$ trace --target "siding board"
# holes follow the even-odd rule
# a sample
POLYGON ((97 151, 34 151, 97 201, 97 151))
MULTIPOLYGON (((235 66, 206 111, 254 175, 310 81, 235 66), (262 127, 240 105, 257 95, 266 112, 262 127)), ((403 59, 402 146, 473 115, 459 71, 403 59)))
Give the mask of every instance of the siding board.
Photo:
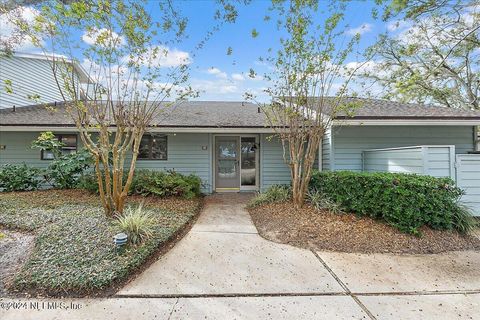
POLYGON ((469 126, 345 126, 334 128, 332 145, 333 149, 334 170, 345 170, 362 171, 362 151, 370 149, 374 149, 404 147, 420 145, 455 145, 455 153, 459 154, 474 150, 473 133, 473 127, 469 126))

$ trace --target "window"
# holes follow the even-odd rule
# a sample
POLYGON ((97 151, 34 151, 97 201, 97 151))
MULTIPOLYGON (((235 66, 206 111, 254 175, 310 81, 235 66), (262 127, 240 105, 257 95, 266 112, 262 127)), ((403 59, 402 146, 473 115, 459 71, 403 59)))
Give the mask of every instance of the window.
MULTIPOLYGON (((61 153, 64 154, 76 153, 77 151, 77 135, 71 134, 57 134, 59 135, 55 135, 59 141, 63 143, 64 144, 62 148, 61 149, 61 153)), ((42 150, 41 155, 41 159, 44 160, 52 160, 54 159, 54 155, 52 151, 42 150)))
POLYGON ((139 149, 138 159, 151 160, 167 160, 167 135, 159 134, 145 134, 142 138, 139 149))

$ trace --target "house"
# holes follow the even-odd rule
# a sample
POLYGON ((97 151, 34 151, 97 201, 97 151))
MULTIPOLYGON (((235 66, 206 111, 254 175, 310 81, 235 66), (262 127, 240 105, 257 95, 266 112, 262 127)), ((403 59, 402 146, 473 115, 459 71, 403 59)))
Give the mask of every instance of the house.
MULTIPOLYGON (((0 55, 0 109, 26 106, 36 104, 50 103, 56 101, 63 101, 62 95, 59 89, 55 79, 51 61, 55 58, 61 59, 62 63, 58 62, 55 64, 57 68, 62 67, 63 62, 72 66, 75 72, 73 74, 77 79, 73 81, 79 85, 88 80, 88 75, 80 64, 74 62, 60 57, 48 57, 42 54, 21 53, 17 53, 13 56, 0 55)), ((59 75, 57 79, 62 86, 63 84, 63 78, 59 75)), ((57 70, 57 75, 61 74, 57 70)))
MULTIPOLYGON (((367 170, 414 172, 415 161, 422 163, 429 161, 433 171, 420 173, 451 177, 467 190, 467 202, 480 213, 480 155, 472 154, 476 149, 477 127, 480 123, 480 112, 369 99, 355 99, 361 107, 357 109, 354 116, 338 116, 326 134, 319 149, 319 156, 315 165, 320 170, 365 170, 365 151, 379 153, 367 170), (434 150, 429 159, 425 154, 426 147, 414 152, 410 148, 418 146, 446 146, 434 150), (407 151, 377 150, 387 148, 391 150, 407 147, 407 151), (462 168, 458 163, 466 163, 462 168)), ((242 191, 263 190, 271 185, 291 183, 289 168, 284 162, 282 144, 273 136, 273 129, 266 126, 266 118, 257 105, 245 102, 194 101, 181 103, 155 118, 151 127, 142 139, 137 169, 172 170, 187 174, 194 173, 203 180, 203 192, 242 191)), ((65 144, 65 152, 73 152, 82 147, 74 123, 66 113, 64 104, 52 102, 49 109, 42 105, 3 108, 0 112, 0 164, 24 162, 39 167, 45 167, 51 157, 29 147, 31 143, 42 131, 53 131, 65 144)))

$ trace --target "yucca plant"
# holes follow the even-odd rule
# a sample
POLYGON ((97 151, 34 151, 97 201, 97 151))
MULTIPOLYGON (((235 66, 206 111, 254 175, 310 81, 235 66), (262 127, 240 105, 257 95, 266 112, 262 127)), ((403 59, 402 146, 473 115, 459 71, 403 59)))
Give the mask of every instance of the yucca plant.
POLYGON ((123 214, 116 216, 115 226, 121 231, 127 234, 130 242, 135 245, 140 243, 144 241, 153 236, 154 231, 157 224, 157 222, 153 215, 149 212, 143 209, 143 204, 141 204, 135 208, 131 206, 125 209, 123 214))

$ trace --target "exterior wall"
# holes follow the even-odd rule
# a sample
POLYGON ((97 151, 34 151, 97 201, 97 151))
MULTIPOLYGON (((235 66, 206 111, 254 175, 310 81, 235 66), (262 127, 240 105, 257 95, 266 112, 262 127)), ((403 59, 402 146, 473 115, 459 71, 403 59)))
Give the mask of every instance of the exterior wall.
MULTIPOLYGON (((32 166, 40 168, 47 167, 50 162, 49 160, 41 160, 41 151, 37 149, 33 149, 30 147, 32 142, 39 136, 40 132, 4 132, 0 131, 0 145, 5 146, 5 149, 0 149, 0 165, 9 164, 18 164, 25 163, 32 166)), ((78 138, 78 148, 82 148, 80 138, 78 138)), ((57 131, 58 134, 67 132, 57 131)), ((72 131, 67 133, 72 135, 72 131)))
MULTIPOLYGON (((44 103, 52 103, 56 101, 63 101, 62 97, 55 81, 51 67, 48 61, 40 59, 17 57, 10 57, 0 56, 0 109, 7 108, 12 108, 14 104, 16 107, 44 103), (6 93, 4 81, 9 79, 12 83, 13 93, 6 93), (29 95, 40 95, 39 100, 33 100, 28 98, 29 95)), ((58 77, 59 81, 63 84, 62 77, 58 77)))
POLYGON ((372 149, 402 147, 424 145, 454 145, 457 154, 466 153, 474 149, 474 143, 473 138, 474 128, 469 126, 342 126, 333 129, 333 152, 330 160, 332 164, 332 170, 345 170, 362 171, 362 151, 372 149))
POLYGON ((411 173, 424 174, 423 150, 420 146, 415 148, 387 150, 381 150, 363 151, 363 170, 370 172, 390 172, 411 173))
POLYGON ((388 172, 411 173, 430 175, 436 177, 448 177, 455 180, 455 170, 454 166, 455 158, 455 146, 417 146, 415 147, 407 147, 384 149, 369 150, 363 152, 363 170, 371 172, 388 172))
MULTIPOLYGON (((283 159, 283 150, 281 142, 278 138, 274 137, 270 134, 261 134, 260 141, 260 190, 262 191, 273 185, 290 185, 291 181, 290 169, 283 159)), ((318 169, 318 155, 314 163, 314 169, 318 169)))
MULTIPOLYGON (((168 134, 168 159, 164 161, 156 160, 137 160, 136 169, 169 170, 174 170, 183 174, 188 174, 192 173, 197 175, 202 179, 203 185, 203 191, 208 193, 212 191, 211 153, 210 134, 194 134, 181 133, 177 134, 168 134), (202 146, 207 146, 206 150, 202 150, 202 146)), ((49 160, 41 160, 41 154, 39 150, 30 148, 31 142, 37 138, 40 132, 0 132, 0 145, 5 145, 5 149, 0 151, 0 165, 15 163, 25 163, 29 165, 41 168, 48 166, 49 160)), ((81 141, 78 137, 78 147, 81 148, 81 141)), ((54 133, 64 133, 59 131, 54 133)))
POLYGON ((333 148, 332 141, 332 133, 330 129, 325 132, 324 138, 323 136, 322 141, 322 170, 328 171, 331 170, 331 162, 332 146, 333 148))
POLYGON ((283 157, 283 151, 281 143, 278 138, 273 137, 269 140, 270 134, 261 134, 260 141, 260 189, 264 190, 270 186, 277 184, 290 184, 290 169, 285 163, 283 157))
POLYGON ((471 209, 477 217, 480 217, 480 154, 469 154, 465 155, 457 155, 457 185, 461 188, 465 190, 466 194, 462 196, 461 201, 463 203, 471 209))
POLYGON ((137 160, 136 169, 165 170, 172 170, 184 174, 197 174, 202 180, 203 186, 202 191, 208 193, 212 192, 212 155, 211 134, 205 133, 169 133, 167 136, 167 160, 137 160), (206 151, 201 148, 206 146, 206 151))

